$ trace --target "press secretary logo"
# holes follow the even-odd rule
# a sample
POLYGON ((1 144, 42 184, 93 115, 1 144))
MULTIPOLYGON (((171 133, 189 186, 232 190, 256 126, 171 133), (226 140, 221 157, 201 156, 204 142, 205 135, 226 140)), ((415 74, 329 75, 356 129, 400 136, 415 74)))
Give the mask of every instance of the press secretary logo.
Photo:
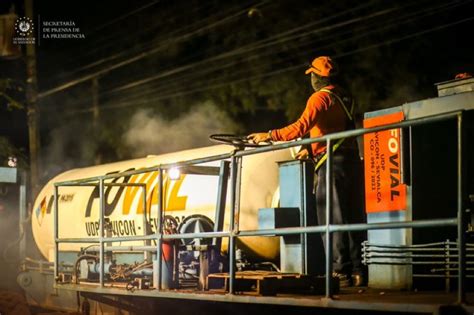
POLYGON ((21 17, 23 18, 18 18, 16 22, 15 23, 15 29, 18 35, 22 36, 24 37, 29 36, 33 33, 34 27, 32 20, 26 17, 21 17))
POLYGON ((16 44, 35 44, 34 30, 35 30, 34 24, 32 20, 30 18, 26 17, 21 17, 16 20, 15 25, 15 31, 16 35, 13 39, 13 43, 16 44))

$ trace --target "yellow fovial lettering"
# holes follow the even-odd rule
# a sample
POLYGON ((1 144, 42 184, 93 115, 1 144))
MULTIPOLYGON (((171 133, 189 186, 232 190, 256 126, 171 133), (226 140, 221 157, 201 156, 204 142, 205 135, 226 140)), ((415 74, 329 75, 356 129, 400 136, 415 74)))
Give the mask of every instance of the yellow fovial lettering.
MULTIPOLYGON (((158 182, 153 185, 153 187, 151 191, 151 198, 148 198, 147 203, 147 213, 150 213, 152 205, 158 205, 158 182)), ((164 211, 166 208, 166 198, 170 182, 169 178, 165 175, 164 174, 163 181, 163 186, 162 195, 163 193, 162 200, 162 205, 164 211)))
MULTIPOLYGON (((125 189, 122 210, 124 215, 128 215, 130 212, 132 204, 136 197, 139 191, 142 193, 143 187, 135 186, 130 186, 125 189)), ((149 180, 150 177, 153 177, 153 173, 146 173, 142 175, 133 175, 130 179, 129 183, 133 184, 138 183, 146 183, 147 191, 153 180, 153 179, 149 180)), ((137 212, 143 213, 141 209, 143 206, 142 199, 140 199, 137 212)))
POLYGON ((181 210, 185 210, 186 208, 186 204, 188 196, 179 196, 179 191, 183 182, 185 178, 185 174, 182 174, 178 180, 173 180, 174 185, 172 187, 168 197, 168 201, 167 205, 165 209, 171 211, 181 210))
MULTIPOLYGON (((171 210, 170 211, 182 210, 186 210, 187 196, 179 196, 179 191, 182 184, 186 175, 181 175, 179 179, 175 180, 170 180, 168 176, 165 175, 163 181, 163 211, 171 210)), ((147 207, 151 209, 151 205, 158 205, 158 193, 156 193, 157 185, 153 187, 151 202, 151 204, 147 207)))
MULTIPOLYGON (((149 204, 148 199, 152 199, 153 191, 152 186, 156 186, 156 183, 154 183, 158 176, 158 172, 152 172, 150 177, 146 179, 146 183, 147 205, 149 204)), ((137 214, 143 214, 144 207, 143 200, 141 197, 138 203, 137 214)), ((147 213, 150 213, 150 207, 147 207, 147 213)))
MULTIPOLYGON (((138 191, 139 187, 137 186, 128 186, 130 187, 126 187, 123 200, 122 211, 124 215, 128 215, 130 212, 131 205, 138 191)), ((129 183, 136 183, 138 178, 139 178, 139 175, 133 175, 130 179, 129 183)))

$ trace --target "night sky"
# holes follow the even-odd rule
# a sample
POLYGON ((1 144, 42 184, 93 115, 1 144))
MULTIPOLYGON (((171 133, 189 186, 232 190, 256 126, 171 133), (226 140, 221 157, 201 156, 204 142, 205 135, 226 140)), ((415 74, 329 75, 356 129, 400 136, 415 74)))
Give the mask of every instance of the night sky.
MULTIPOLYGON (((34 21, 72 21, 86 38, 41 39, 37 43, 38 92, 42 93, 69 81, 100 72, 99 83, 100 127, 93 127, 91 107, 92 101, 90 80, 40 100, 42 153, 45 179, 66 168, 93 164, 97 155, 105 162, 208 144, 205 134, 223 132, 246 133, 280 127, 299 116, 311 91, 309 81, 304 72, 311 60, 318 55, 331 54, 340 64, 344 82, 358 99, 359 112, 400 105, 406 102, 436 96, 434 83, 453 79, 460 72, 474 72, 472 33, 474 22, 472 1, 196 1, 36 1, 34 21), (186 129, 186 121, 192 122, 199 139, 191 138, 180 146, 173 146, 174 128, 186 129), (153 140, 160 136, 160 127, 168 130, 164 139, 153 140), (136 125, 153 127, 129 133, 136 125), (136 140, 141 150, 129 144, 136 140), (143 118, 159 122, 157 127, 143 118), (137 136, 152 132, 154 137, 137 136)), ((7 110, 5 99, 0 99, 0 134, 27 155, 28 136, 25 110, 7 110)), ((24 59, 0 59, 0 79, 13 79, 21 88, 25 78, 24 59)), ((18 16, 24 16, 22 1, 0 0, 0 14, 6 14, 14 2, 18 16)), ((10 94, 21 102, 25 99, 21 92, 11 90, 10 94)))

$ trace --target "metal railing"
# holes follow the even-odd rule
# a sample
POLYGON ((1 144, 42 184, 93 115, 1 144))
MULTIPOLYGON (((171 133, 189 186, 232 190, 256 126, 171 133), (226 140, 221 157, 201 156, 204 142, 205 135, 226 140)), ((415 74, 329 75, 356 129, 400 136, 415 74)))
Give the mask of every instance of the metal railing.
MULTIPOLYGON (((416 267, 418 272, 412 274, 413 278, 433 278, 444 279, 446 292, 451 292, 451 278, 458 278, 458 243, 448 240, 440 242, 411 245, 399 245, 371 243, 367 241, 362 242, 362 263, 365 265, 379 265, 402 266, 406 265, 416 267)), ((466 243, 466 262, 467 268, 465 268, 466 278, 474 278, 474 243, 466 243)))
MULTIPOLYGON (((54 274, 56 280, 58 275, 58 255, 59 243, 100 243, 100 276, 99 280, 100 286, 104 287, 104 243, 151 240, 156 240, 156 257, 162 257, 162 240, 202 238, 229 238, 229 294, 235 294, 235 241, 238 237, 261 236, 276 236, 296 234, 319 233, 325 233, 326 241, 326 260, 325 297, 330 298, 333 291, 331 282, 332 268, 332 252, 331 233, 338 232, 359 231, 380 229, 423 228, 443 226, 457 226, 458 245, 457 264, 459 265, 457 299, 459 303, 464 303, 466 298, 466 262, 465 223, 463 204, 463 183, 462 178, 464 165, 462 144, 463 140, 463 112, 459 111, 451 113, 405 121, 387 125, 346 131, 330 134, 317 138, 312 138, 242 151, 236 151, 229 153, 175 163, 167 164, 136 170, 76 180, 54 183, 54 239, 55 243, 54 258, 54 274), (332 146, 335 140, 342 138, 355 137, 370 133, 399 128, 410 127, 442 121, 457 118, 457 216, 452 218, 422 220, 399 222, 355 224, 345 224, 335 225, 330 223, 330 215, 332 207, 332 189, 328 189, 332 184, 333 151, 332 146), (241 231, 238 226, 240 191, 240 171, 242 158, 250 155, 285 149, 318 142, 326 142, 327 147, 326 176, 326 225, 258 230, 249 230, 241 231), (168 169, 222 160, 229 158, 231 162, 230 217, 230 231, 177 234, 163 234, 163 171, 168 169), (111 179, 139 174, 149 172, 158 172, 158 226, 155 234, 151 235, 119 237, 105 237, 104 232, 105 203, 104 194, 105 181, 111 179), (95 238, 58 238, 58 188, 64 186, 80 186, 85 184, 99 185, 100 211, 99 224, 100 236, 95 238)), ((160 291, 162 260, 157 258, 158 270, 158 284, 155 288, 160 291)))

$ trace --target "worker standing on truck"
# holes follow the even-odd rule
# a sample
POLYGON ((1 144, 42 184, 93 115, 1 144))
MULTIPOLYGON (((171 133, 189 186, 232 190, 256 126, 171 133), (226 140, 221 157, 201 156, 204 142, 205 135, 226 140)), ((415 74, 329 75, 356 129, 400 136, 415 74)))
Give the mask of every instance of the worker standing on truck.
MULTIPOLYGON (((305 110, 297 121, 280 129, 276 129, 263 133, 252 133, 247 138, 255 143, 273 141, 287 141, 299 138, 308 134, 312 138, 355 128, 353 115, 354 103, 351 96, 337 82, 338 66, 329 56, 322 56, 314 59, 305 73, 311 75, 311 83, 315 92, 308 99, 305 110)), ((362 163, 358 153, 356 138, 339 139, 333 146, 333 156, 332 203, 331 224, 340 224, 361 223, 365 222, 363 189, 364 185, 362 163)), ((359 286, 364 284, 365 280, 361 258, 361 242, 366 238, 363 232, 335 232, 333 236, 333 275, 339 279, 341 287, 352 285, 359 286)), ((315 183, 316 203, 319 225, 325 225, 326 199, 326 168, 324 164, 327 158, 326 147, 326 142, 312 143, 310 150, 304 149, 297 154, 298 159, 312 158, 315 163, 315 183)))

